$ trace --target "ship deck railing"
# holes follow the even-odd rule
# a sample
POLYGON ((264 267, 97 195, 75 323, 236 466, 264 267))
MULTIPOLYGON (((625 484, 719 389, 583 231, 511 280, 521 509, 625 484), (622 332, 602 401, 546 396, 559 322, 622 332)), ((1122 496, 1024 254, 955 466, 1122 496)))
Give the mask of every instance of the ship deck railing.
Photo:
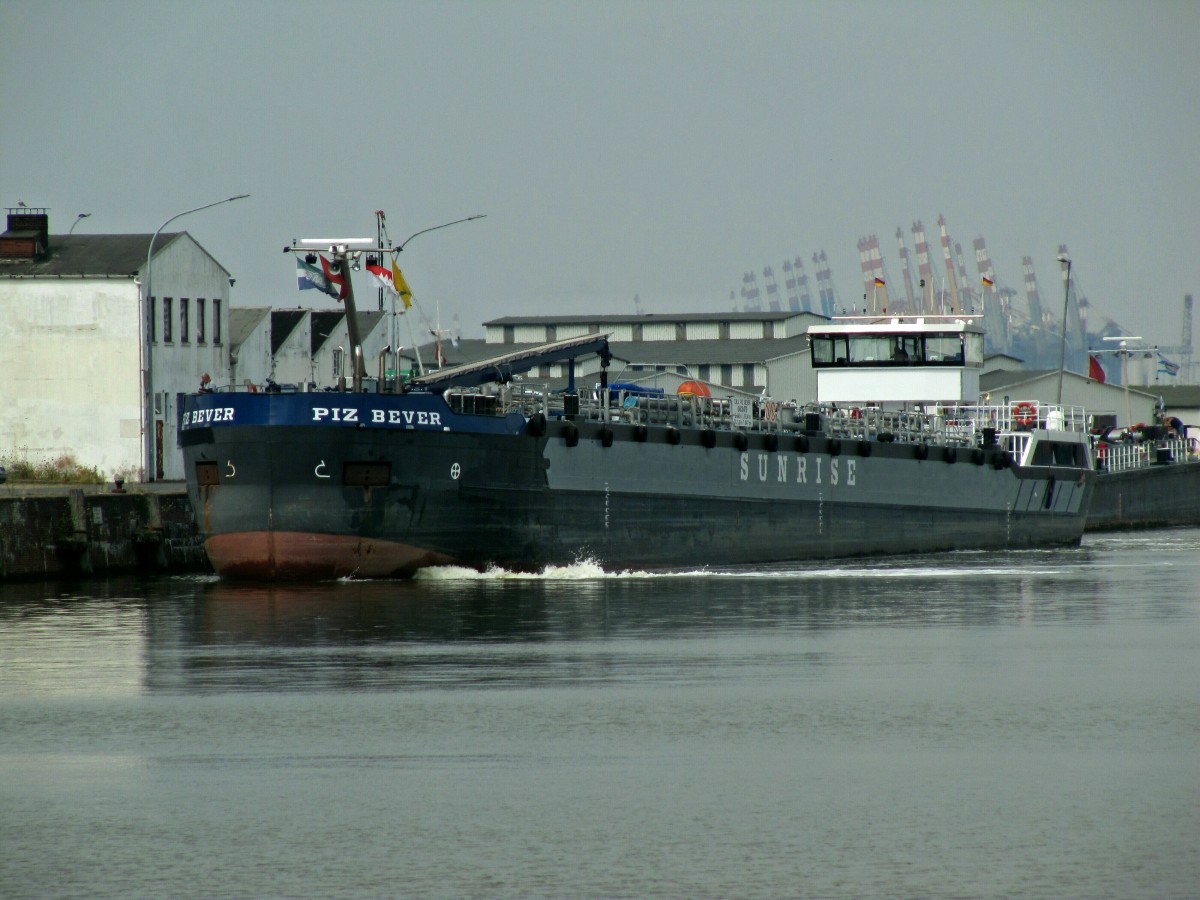
POLYGON ((506 385, 497 395, 458 391, 450 403, 456 411, 481 414, 503 414, 517 410, 528 418, 540 412, 549 419, 566 417, 595 422, 752 432, 820 432, 843 439, 879 440, 947 446, 971 447, 996 443, 1019 460, 1024 458, 1035 428, 1085 433, 1088 422, 1084 408, 1031 401, 1012 401, 1000 404, 937 405, 901 410, 870 406, 783 402, 764 396, 752 399, 749 416, 736 416, 731 399, 622 390, 582 389, 572 395, 552 390, 548 384, 525 383, 506 385))
POLYGON ((1159 465, 1170 465, 1197 460, 1198 454, 1196 439, 1177 437, 1145 441, 1098 442, 1096 446, 1096 465, 1098 470, 1111 473, 1139 469, 1159 465))

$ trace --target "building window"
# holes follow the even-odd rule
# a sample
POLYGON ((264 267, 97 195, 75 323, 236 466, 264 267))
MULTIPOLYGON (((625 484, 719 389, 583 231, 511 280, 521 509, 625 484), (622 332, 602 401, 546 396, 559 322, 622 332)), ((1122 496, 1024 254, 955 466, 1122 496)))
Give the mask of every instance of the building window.
POLYGON ((733 366, 730 364, 723 364, 720 366, 721 384, 727 386, 732 386, 732 372, 733 366))
POLYGON ((685 323, 679 322, 681 323, 676 323, 676 341, 687 341, 687 331, 685 323))
POLYGON ((556 325, 548 325, 546 328, 545 342, 549 343, 557 340, 557 330, 556 325))
POLYGON ((332 377, 335 380, 341 376, 343 369, 343 348, 339 347, 333 350, 332 359, 333 366, 332 377))
POLYGON ((711 381, 711 366, 708 364, 702 364, 699 366, 698 375, 699 379, 703 381, 711 381))
POLYGON ((722 321, 718 323, 718 338, 721 340, 730 340, 730 323, 727 321, 722 321))
POLYGON ((765 321, 763 324, 763 335, 764 339, 773 339, 775 336, 775 321, 765 321))
POLYGON ((187 344, 189 341, 189 314, 190 310, 188 298, 180 298, 180 344, 187 344))
POLYGON ((639 342, 643 341, 643 325, 640 323, 634 323, 632 326, 632 341, 639 342))
POLYGON ((503 328, 503 343, 507 344, 511 344, 515 342, 515 330, 513 325, 505 325, 503 328))
POLYGON ((199 345, 205 343, 206 333, 206 318, 205 314, 206 300, 199 297, 196 301, 196 340, 199 345))
POLYGON ((755 384, 755 364, 743 364, 743 386, 751 386, 755 384))
POLYGON ((172 343, 173 311, 173 302, 171 297, 164 297, 162 301, 163 305, 162 313, 163 329, 163 343, 172 343))
POLYGON ((220 345, 221 341, 222 328, 221 315, 221 299, 214 298, 212 302, 213 332, 213 345, 220 345))
POLYGON ((157 324, 156 320, 157 308, 156 298, 150 296, 149 300, 148 317, 148 329, 150 343, 157 342, 157 324))

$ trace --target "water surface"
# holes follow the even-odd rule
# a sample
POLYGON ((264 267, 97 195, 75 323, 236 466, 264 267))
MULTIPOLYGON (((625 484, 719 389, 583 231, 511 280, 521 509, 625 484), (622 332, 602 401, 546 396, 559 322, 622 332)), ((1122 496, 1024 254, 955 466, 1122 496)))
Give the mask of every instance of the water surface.
POLYGON ((1070 550, 936 555, 735 571, 606 573, 586 563, 533 576, 434 569, 413 582, 341 582, 289 587, 240 586, 209 578, 118 579, 80 585, 0 585, 0 895, 7 897, 516 897, 1197 896, 1200 858, 1200 529, 1088 536, 1070 550))

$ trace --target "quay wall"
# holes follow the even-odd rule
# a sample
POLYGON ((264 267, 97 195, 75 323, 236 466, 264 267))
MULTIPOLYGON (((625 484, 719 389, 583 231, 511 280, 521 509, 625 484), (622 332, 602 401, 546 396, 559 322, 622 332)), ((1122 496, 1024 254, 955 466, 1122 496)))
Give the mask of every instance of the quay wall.
POLYGON ((195 527, 190 503, 183 484, 134 485, 123 491, 100 485, 75 486, 11 485, 0 486, 0 580, 54 577, 83 577, 132 572, 163 573, 212 572, 195 527))

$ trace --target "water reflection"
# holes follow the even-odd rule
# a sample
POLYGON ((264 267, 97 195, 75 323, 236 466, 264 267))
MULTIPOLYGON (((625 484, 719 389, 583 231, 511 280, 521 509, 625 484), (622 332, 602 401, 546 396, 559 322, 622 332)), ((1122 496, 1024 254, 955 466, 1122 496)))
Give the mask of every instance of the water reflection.
POLYGON ((357 689, 414 687, 531 685, 565 680, 575 683, 624 675, 645 677, 650 666, 672 678, 695 677, 714 655, 733 653, 739 639, 754 638, 757 654, 811 654, 813 647, 795 637, 851 628, 935 626, 967 627, 1100 616, 1107 585, 1088 550, 1050 552, 964 556, 955 559, 879 560, 850 565, 671 574, 579 572, 575 567, 535 576, 442 571, 413 582, 342 582, 296 587, 238 585, 216 581, 200 586, 189 610, 166 606, 166 622, 152 612, 146 686, 151 689, 357 689))
MULTIPOLYGON (((1200 529, 1181 529, 1150 534, 1092 537, 1081 548, 1003 553, 971 553, 742 570, 663 573, 606 573, 587 563, 534 575, 437 569, 414 581, 336 582, 305 585, 243 585, 211 578, 113 579, 70 588, 47 584, 0 585, 0 650, 32 670, 40 659, 53 661, 64 678, 76 660, 89 658, 119 684, 118 669, 136 667, 139 686, 150 691, 340 689, 410 686, 529 684, 560 678, 606 678, 623 667, 672 658, 681 673, 706 654, 723 653, 751 636, 762 653, 813 653, 813 639, 854 629, 1018 627, 1093 623, 1115 618, 1192 616, 1200 529)), ((6 681, 25 677, 10 668, 6 681)))
POLYGON ((445 574, 413 582, 344 582, 302 587, 248 586, 214 581, 197 592, 190 641, 202 644, 243 643, 301 646, 324 643, 434 642, 528 642, 697 636, 714 630, 819 630, 861 626, 946 624, 976 625, 1036 617, 1043 621, 1095 614, 1096 602, 1111 590, 1107 577, 1086 549, 1047 554, 1012 554, 934 564, 927 560, 816 567, 660 574, 636 573, 604 574, 583 581, 566 571, 567 577, 445 574))

